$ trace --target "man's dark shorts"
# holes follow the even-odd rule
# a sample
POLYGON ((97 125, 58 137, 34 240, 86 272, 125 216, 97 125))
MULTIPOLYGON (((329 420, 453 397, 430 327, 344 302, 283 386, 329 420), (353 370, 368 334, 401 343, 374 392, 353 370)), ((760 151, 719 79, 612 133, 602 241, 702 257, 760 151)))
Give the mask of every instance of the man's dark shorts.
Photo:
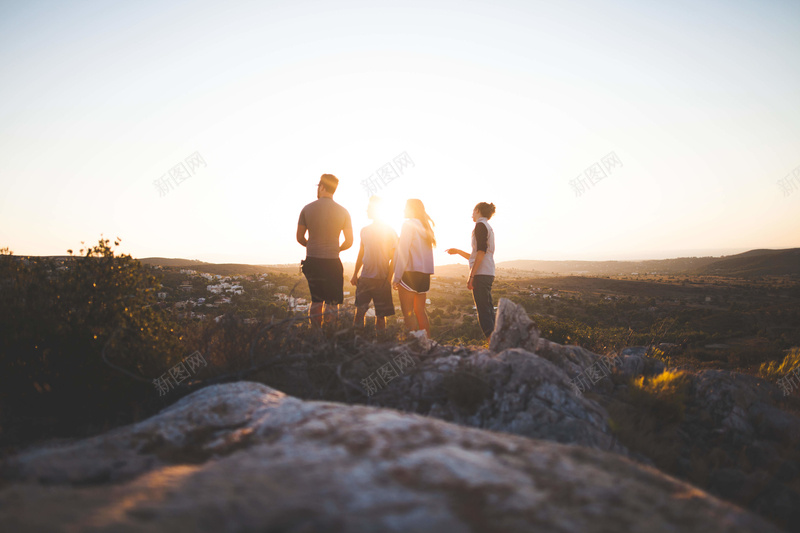
POLYGON ((388 277, 383 279, 369 278, 360 277, 358 281, 356 292, 355 303, 356 307, 368 306, 370 301, 374 301, 375 313, 377 317, 384 317, 396 314, 392 298, 392 290, 390 281, 388 277))
POLYGON ((324 302, 332 304, 343 304, 343 266, 340 259, 331 259, 308 257, 302 263, 302 271, 308 282, 312 303, 317 303, 324 302))

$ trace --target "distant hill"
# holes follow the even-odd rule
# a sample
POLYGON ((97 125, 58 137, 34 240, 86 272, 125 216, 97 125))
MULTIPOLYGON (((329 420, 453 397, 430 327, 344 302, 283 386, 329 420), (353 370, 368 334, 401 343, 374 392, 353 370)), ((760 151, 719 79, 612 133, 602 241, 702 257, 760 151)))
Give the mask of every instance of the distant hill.
POLYGON ((496 265, 500 268, 515 269, 540 274, 549 274, 553 273, 561 275, 572 274, 595 276, 604 275, 629 275, 633 273, 643 274, 647 273, 670 274, 682 274, 696 271, 721 259, 714 257, 688 257, 674 259, 635 261, 555 261, 521 260, 500 262, 496 265))
POLYGON ((434 276, 443 277, 458 277, 467 276, 469 273, 469 268, 465 261, 464 264, 435 265, 435 272, 434 276))
POLYGON ((201 265, 209 265, 213 264, 197 260, 192 260, 177 258, 149 257, 151 258, 140 258, 139 261, 144 264, 155 266, 160 266, 192 268, 201 265))
MULTIPOLYGON (((151 257, 138 260, 144 264, 155 266, 189 269, 212 274, 227 275, 247 275, 260 273, 279 272, 292 274, 300 272, 300 263, 267 265, 233 264, 218 264, 178 258, 171 258, 151 257)), ((451 277, 459 277, 467 275, 469 271, 468 266, 464 264, 436 265, 436 276, 451 277)), ((343 262, 345 276, 349 279, 356 264, 349 262, 343 262)))
MULTIPOLYGON (((785 275, 800 276, 800 248, 780 250, 759 249, 731 256, 713 257, 689 257, 659 260, 631 261, 556 261, 520 260, 499 262, 497 266, 502 275, 512 275, 524 272, 533 275, 573 275, 600 276, 656 273, 670 275, 711 275, 737 277, 753 277, 767 275, 785 275)), ((187 259, 151 257, 140 259, 143 264, 191 269, 212 274, 229 275, 239 274, 246 275, 273 272, 299 273, 299 264, 267 265, 232 264, 219 264, 187 259)), ((435 265, 436 275, 446 277, 460 277, 468 274, 468 266, 464 264, 435 265)), ((355 264, 344 263, 346 277, 351 275, 355 264)))
MULTIPOLYGON (((170 267, 175 268, 183 268, 216 275, 247 275, 267 273, 279 270, 278 265, 274 267, 263 265, 237 264, 220 264, 203 262, 203 261, 174 258, 156 258, 146 258, 138 259, 141 263, 154 266, 170 267)), ((296 271, 297 265, 291 267, 296 271)))
POLYGON ((771 250, 765 249, 749 251, 741 254, 723 257, 692 272, 703 275, 714 275, 730 277, 753 277, 769 275, 783 275, 800 276, 800 248, 779 250, 771 250))

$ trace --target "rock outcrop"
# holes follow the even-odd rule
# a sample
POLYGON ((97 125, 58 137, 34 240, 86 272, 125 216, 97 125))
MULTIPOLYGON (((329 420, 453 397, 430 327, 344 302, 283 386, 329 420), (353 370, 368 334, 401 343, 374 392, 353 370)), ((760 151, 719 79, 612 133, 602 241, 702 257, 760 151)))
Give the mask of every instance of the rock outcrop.
POLYGON ((537 326, 528 316, 521 307, 505 298, 501 298, 498 304, 495 321, 495 327, 490 339, 490 350, 495 353, 500 352, 507 348, 521 348, 531 352, 537 352, 540 337, 537 326))
MULTIPOLYGON (((299 400, 257 383, 241 382, 207 387, 184 398, 150 419, 62 447, 33 449, 5 460, 0 480, 0 521, 5 531, 292 531, 428 531, 437 532, 498 531, 506 532, 555 531, 568 532, 616 531, 671 532, 745 531, 778 532, 776 528, 760 518, 652 469, 612 453, 462 427, 433 419, 386 409, 299 400)), ((509 364, 526 357, 525 352, 510 350, 505 357, 509 364)))
MULTIPOLYGON (((440 346, 412 353, 421 360, 403 379, 393 381, 370 399, 371 404, 413 412, 473 427, 613 451, 626 455, 628 451, 615 440, 608 425, 608 413, 600 404, 576 393, 569 383, 572 377, 598 361, 601 357, 577 346, 562 346, 539 337, 536 327, 521 307, 506 299, 501 299, 498 306, 496 325, 490 343, 490 350, 455 350, 451 347, 440 346)), ((613 388, 610 381, 597 387, 613 388)))
POLYGON ((572 391, 566 373, 546 359, 520 348, 510 348, 496 354, 487 350, 452 353, 430 354, 410 373, 401 380, 394 381, 371 398, 371 404, 413 412, 468 426, 565 443, 578 444, 599 449, 613 449, 625 455, 626 450, 615 441, 608 426, 608 413, 598 403, 572 391))

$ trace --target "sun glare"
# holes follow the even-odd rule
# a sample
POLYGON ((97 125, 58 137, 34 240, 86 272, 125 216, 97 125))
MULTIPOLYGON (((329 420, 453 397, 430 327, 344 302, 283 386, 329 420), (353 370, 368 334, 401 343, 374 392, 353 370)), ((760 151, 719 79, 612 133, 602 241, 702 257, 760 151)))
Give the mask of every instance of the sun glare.
POLYGON ((378 220, 389 225, 399 233, 400 228, 404 219, 403 212, 406 200, 395 197, 380 197, 376 203, 375 208, 375 213, 378 220))

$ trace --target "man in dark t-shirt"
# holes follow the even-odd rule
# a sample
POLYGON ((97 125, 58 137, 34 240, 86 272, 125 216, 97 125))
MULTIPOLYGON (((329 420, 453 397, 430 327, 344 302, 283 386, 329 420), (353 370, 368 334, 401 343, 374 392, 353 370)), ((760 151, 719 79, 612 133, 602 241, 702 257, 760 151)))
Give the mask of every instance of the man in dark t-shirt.
POLYGON ((339 304, 343 303, 343 267, 339 257, 339 252, 349 249, 353 243, 353 233, 350 215, 346 209, 334 201, 332 197, 340 181, 332 174, 323 174, 317 186, 317 200, 308 204, 302 209, 299 217, 296 237, 298 242, 306 248, 306 259, 302 261, 302 270, 308 282, 312 303, 309 309, 309 315, 314 325, 322 326, 323 304, 325 305, 324 313, 328 316, 327 322, 334 322, 337 317, 339 304), (344 232, 344 242, 339 245, 339 235, 344 232))

